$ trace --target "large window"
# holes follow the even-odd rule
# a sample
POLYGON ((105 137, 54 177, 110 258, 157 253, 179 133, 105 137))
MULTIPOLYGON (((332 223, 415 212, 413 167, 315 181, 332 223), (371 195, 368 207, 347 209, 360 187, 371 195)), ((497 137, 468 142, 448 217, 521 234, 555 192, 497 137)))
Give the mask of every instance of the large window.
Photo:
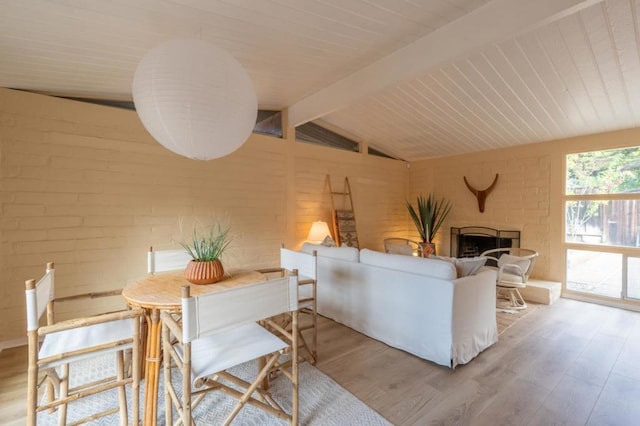
POLYGON ((566 157, 565 218, 566 282, 567 290, 619 299, 640 299, 640 147, 618 149, 570 154, 566 157))

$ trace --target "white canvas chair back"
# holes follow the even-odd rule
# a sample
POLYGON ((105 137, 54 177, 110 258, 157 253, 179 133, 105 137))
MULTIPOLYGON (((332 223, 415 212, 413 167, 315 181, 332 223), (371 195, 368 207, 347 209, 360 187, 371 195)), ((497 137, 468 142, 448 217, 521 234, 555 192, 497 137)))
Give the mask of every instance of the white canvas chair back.
POLYGON ((235 325, 246 324, 298 309, 298 280, 296 276, 283 277, 245 286, 223 290, 216 292, 182 299, 183 342, 189 342, 235 325))
POLYGON ((162 250, 155 251, 152 246, 148 253, 148 273, 153 274, 159 272, 163 272, 182 269, 186 268, 187 264, 193 259, 184 249, 162 250))
POLYGON ((48 304, 54 297, 54 280, 55 270, 52 263, 48 263, 46 269, 45 275, 38 281, 33 289, 27 289, 25 293, 26 297, 27 323, 27 331, 37 330, 40 319, 46 310, 48 304))
POLYGON ((291 271, 298 269, 299 280, 309 279, 317 280, 317 255, 313 255, 306 253, 293 251, 283 248, 281 248, 280 264, 281 268, 291 271))

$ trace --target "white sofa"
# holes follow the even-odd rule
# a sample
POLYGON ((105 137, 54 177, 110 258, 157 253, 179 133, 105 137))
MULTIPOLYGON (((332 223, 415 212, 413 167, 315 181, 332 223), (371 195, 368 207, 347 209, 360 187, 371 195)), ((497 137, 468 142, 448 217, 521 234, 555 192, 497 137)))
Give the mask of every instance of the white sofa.
POLYGON ((498 340, 495 310, 496 306, 496 275, 494 271, 483 271, 474 275, 458 278, 455 265, 445 261, 382 253, 364 249, 328 247, 309 244, 304 244, 301 251, 310 253, 317 250, 318 260, 317 304, 319 313, 375 339, 420 357, 451 368, 468 362, 498 340))

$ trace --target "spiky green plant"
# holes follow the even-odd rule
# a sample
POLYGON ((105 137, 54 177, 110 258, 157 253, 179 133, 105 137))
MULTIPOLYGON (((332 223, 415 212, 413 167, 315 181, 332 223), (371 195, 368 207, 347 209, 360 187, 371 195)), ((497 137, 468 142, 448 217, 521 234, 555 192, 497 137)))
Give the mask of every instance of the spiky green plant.
POLYGON ((432 243, 439 229, 449 213, 451 209, 451 203, 443 198, 438 201, 433 194, 429 194, 427 198, 421 195, 417 197, 417 213, 412 204, 407 201, 407 208, 423 242, 432 243))
POLYGON ((183 247, 194 260, 202 262, 218 260, 230 243, 229 228, 224 228, 219 224, 208 227, 208 234, 202 234, 194 227, 191 243, 182 242, 180 243, 183 247))

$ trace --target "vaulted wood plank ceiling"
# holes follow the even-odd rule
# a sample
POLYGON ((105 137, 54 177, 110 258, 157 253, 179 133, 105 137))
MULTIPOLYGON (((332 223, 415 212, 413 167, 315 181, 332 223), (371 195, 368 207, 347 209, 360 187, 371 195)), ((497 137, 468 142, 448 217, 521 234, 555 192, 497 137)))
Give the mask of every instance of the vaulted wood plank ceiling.
POLYGON ((295 123, 319 118, 356 136, 374 147, 407 160, 458 154, 637 126, 640 121, 640 0, 535 0, 109 0, 5 0, 0 3, 0 86, 72 96, 130 101, 132 76, 141 57, 160 42, 174 38, 202 38, 232 53, 249 70, 262 106, 290 109, 295 123))

